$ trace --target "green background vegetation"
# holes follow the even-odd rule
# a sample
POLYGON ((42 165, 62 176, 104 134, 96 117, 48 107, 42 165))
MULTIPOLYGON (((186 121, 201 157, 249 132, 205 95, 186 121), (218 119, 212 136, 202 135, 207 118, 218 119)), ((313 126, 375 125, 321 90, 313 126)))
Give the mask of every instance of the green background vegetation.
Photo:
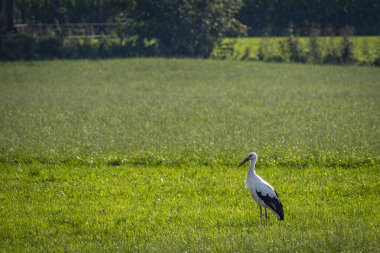
MULTIPOLYGON (((287 37, 266 37, 244 38, 227 38, 214 45, 209 57, 216 59, 228 59, 281 62, 294 62, 320 64, 351 64, 380 66, 380 36, 369 36, 301 37, 291 35, 287 37)), ((23 35, 17 35, 0 41, 0 60, 37 60, 62 58, 67 59, 81 59, 85 58, 96 59, 115 57, 156 57, 162 54, 157 46, 157 40, 146 40, 139 42, 134 38, 126 40, 121 40, 104 36, 100 38, 63 39, 56 37, 44 37, 34 38, 23 35)))
MULTIPOLYGON (((190 0, 180 1, 164 0, 88 1, 54 1, 4 0, 0 6, 0 60, 18 60, 68 58, 97 58, 154 56, 163 57, 209 57, 216 45, 224 38, 236 38, 240 36, 334 36, 380 36, 380 19, 379 21, 380 5, 378 1, 366 0, 337 1, 317 0, 285 1, 251 0, 235 0, 231 1, 215 0, 190 0), (16 27, 14 23, 22 24, 16 27)), ((327 63, 361 63, 379 65, 379 58, 371 59, 370 46, 346 45, 344 60, 339 59, 340 49, 328 41, 330 51, 327 63), (367 52, 364 60, 350 57, 350 49, 367 52)), ((305 52, 297 52, 305 47, 293 40, 290 50, 295 57, 284 55, 276 55, 265 53, 262 58, 278 61, 284 59, 299 62, 306 62, 305 52)), ((319 47, 315 41, 311 46, 314 56, 319 47)), ((317 56, 313 63, 322 63, 317 56)), ((252 53, 244 53, 247 58, 252 53)))
MULTIPOLYGON (((148 24, 155 28, 160 28, 164 31, 168 23, 174 28, 177 24, 169 22, 182 20, 184 12, 195 13, 197 17, 207 17, 206 12, 214 14, 216 9, 224 10, 225 15, 233 14, 237 20, 248 27, 248 36, 261 36, 266 35, 279 36, 287 34, 289 24, 293 24, 298 34, 307 35, 311 26, 319 26, 324 35, 329 35, 333 32, 337 33, 346 26, 354 27, 357 35, 379 35, 380 29, 380 3, 375 0, 299 0, 295 1, 287 0, 280 1, 274 0, 234 0, 230 1, 214 0, 187 0, 183 1, 161 0, 126 0, 122 1, 112 0, 105 0, 101 1, 93 0, 80 1, 76 0, 67 1, 63 0, 14 0, 15 6, 15 19, 20 23, 27 23, 33 20, 37 23, 75 23, 84 22, 91 23, 116 21, 118 17, 124 17, 137 23, 144 22, 159 21, 155 24, 148 24), (162 19, 156 19, 159 14, 162 19)), ((194 15, 190 15, 193 21, 200 21, 194 15)), ((134 27, 134 23, 130 22, 130 29, 134 27)), ((224 25, 237 25, 226 22, 224 25)), ((214 25, 210 23, 206 25, 214 25)))
POLYGON ((162 59, 130 59, 126 60, 18 62, 0 64, 0 150, 0 250, 5 251, 168 251, 246 252, 291 251, 352 251, 379 252, 379 151, 380 73, 375 67, 303 65, 229 61, 162 59), (272 214, 267 228, 260 225, 259 210, 244 187, 245 168, 237 168, 238 163, 250 150, 259 153, 257 172, 276 188, 284 205, 285 221, 279 223, 272 214))
POLYGON ((235 38, 225 39, 218 45, 214 49, 211 55, 212 58, 221 59, 249 60, 260 61, 290 62, 291 61, 322 64, 321 63, 333 64, 342 63, 353 63, 365 65, 380 65, 380 38, 377 36, 347 36, 325 37, 321 36, 315 37, 296 37, 292 35, 287 37, 269 37, 235 38))
POLYGON ((288 33, 289 25, 292 25, 298 35, 310 35, 310 27, 318 27, 322 32, 321 34, 327 36, 336 35, 347 26, 354 28, 356 35, 379 35, 380 29, 380 22, 378 13, 380 12, 380 3, 375 0, 336 0, 332 1, 328 0, 299 0, 295 1, 287 0, 282 1, 272 0, 244 0, 244 5, 236 17, 243 23, 248 26, 248 36, 280 36, 288 33))

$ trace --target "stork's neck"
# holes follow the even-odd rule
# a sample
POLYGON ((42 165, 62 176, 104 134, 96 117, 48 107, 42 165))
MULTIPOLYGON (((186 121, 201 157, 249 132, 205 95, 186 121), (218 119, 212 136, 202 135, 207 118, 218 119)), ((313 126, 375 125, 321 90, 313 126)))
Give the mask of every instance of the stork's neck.
POLYGON ((250 163, 247 173, 248 176, 252 176, 256 175, 254 168, 255 170, 255 166, 256 160, 251 160, 250 163))

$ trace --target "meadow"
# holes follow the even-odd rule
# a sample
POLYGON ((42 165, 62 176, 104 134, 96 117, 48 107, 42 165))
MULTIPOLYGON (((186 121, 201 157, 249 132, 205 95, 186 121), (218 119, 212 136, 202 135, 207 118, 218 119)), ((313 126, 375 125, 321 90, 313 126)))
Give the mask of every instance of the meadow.
POLYGON ((108 251, 191 252, 346 251, 376 252, 380 250, 379 166, 380 162, 380 72, 374 67, 287 64, 183 59, 115 59, 92 61, 86 60, 0 63, 0 251, 108 251), (236 168, 250 150, 258 153, 257 173, 275 187, 284 205, 285 220, 279 223, 272 214, 267 227, 260 225, 259 210, 244 187, 246 168, 236 168))

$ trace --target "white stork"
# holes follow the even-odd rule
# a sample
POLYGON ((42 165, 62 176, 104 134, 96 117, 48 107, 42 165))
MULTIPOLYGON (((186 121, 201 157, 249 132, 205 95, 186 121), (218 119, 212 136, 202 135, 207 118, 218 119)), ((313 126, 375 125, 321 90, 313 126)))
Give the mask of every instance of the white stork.
POLYGON ((265 217, 266 225, 268 217, 266 208, 269 208, 273 213, 273 214, 277 216, 278 220, 284 220, 284 216, 283 207, 280 201, 277 193, 271 185, 270 185, 259 176, 255 172, 254 168, 258 157, 256 153, 252 152, 239 164, 238 168, 248 161, 250 161, 250 165, 247 172, 246 177, 246 187, 250 192, 255 202, 259 205, 260 209, 260 219, 262 224, 262 206, 265 211, 265 217))

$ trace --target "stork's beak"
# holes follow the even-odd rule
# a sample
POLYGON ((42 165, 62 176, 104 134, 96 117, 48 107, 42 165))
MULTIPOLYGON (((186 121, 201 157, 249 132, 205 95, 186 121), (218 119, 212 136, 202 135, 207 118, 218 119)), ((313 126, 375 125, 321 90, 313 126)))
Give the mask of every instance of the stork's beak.
POLYGON ((241 162, 238 167, 240 167, 241 166, 249 160, 248 156, 247 158, 246 158, 243 160, 241 162))

